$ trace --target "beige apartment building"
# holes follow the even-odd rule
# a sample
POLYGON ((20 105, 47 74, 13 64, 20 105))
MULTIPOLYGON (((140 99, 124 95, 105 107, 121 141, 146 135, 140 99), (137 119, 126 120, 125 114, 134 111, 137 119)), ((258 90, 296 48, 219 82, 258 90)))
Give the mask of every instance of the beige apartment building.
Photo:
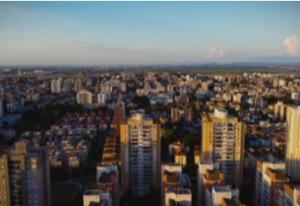
POLYGON ((278 188, 277 205, 280 206, 300 206, 300 184, 292 185, 294 184, 287 184, 282 188, 278 188))
POLYGON ((285 171, 285 164, 282 162, 267 162, 257 161, 256 169, 255 192, 255 206, 276 206, 278 202, 276 201, 278 201, 277 196, 278 198, 278 189, 283 189, 284 185, 289 182, 286 174, 285 171))
POLYGON ((244 123, 237 118, 229 116, 226 110, 220 108, 216 108, 213 114, 209 114, 205 113, 202 116, 202 148, 201 161, 211 161, 217 163, 219 163, 220 171, 224 176, 224 184, 230 184, 236 187, 240 187, 242 183, 243 174, 244 146, 244 123))
POLYGON ((142 196, 148 193, 150 188, 159 188, 160 184, 160 172, 161 134, 160 124, 156 123, 153 119, 147 117, 141 112, 132 114, 131 118, 122 122, 121 127, 121 166, 122 176, 121 181, 122 193, 125 194, 126 190, 130 189, 134 195, 142 196))
POLYGON ((300 107, 288 107, 287 112, 287 128, 286 149, 286 155, 285 159, 286 167, 286 171, 290 178, 294 181, 300 181, 300 128, 300 107))
POLYGON ((51 196, 50 173, 50 168, 46 148, 41 147, 39 148, 34 148, 30 146, 29 142, 25 141, 20 141, 15 143, 14 147, 0 156, 0 206, 17 206, 21 205, 26 206, 51 206, 51 196))

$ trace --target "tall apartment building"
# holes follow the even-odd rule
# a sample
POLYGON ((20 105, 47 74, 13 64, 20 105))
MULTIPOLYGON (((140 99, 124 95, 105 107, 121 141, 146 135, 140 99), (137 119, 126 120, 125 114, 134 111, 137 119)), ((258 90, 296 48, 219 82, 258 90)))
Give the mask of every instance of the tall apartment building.
POLYGON ((74 82, 74 91, 76 92, 80 92, 82 89, 82 83, 83 85, 82 79, 76 79, 74 82))
POLYGON ((219 170, 219 165, 218 163, 208 162, 202 162, 202 160, 199 164, 198 168, 197 185, 197 205, 200 206, 206 206, 210 201, 206 199, 212 199, 209 197, 207 198, 208 195, 210 195, 214 186, 219 186, 223 185, 224 176, 219 170))
POLYGON ((159 188, 160 174, 161 132, 160 125, 150 118, 141 113, 135 113, 129 119, 122 122, 121 127, 121 160, 122 182, 122 192, 124 195, 126 190, 131 189, 133 195, 142 196, 148 193, 150 188, 159 188))
POLYGON ((293 91, 291 94, 291 99, 295 101, 295 102, 299 102, 300 100, 300 91, 293 91))
POLYGON ((50 172, 49 159, 48 161, 47 151, 45 147, 35 148, 31 147, 28 141, 20 141, 15 143, 14 147, 0 156, 0 206, 16 206, 20 205, 37 206, 51 206, 51 195, 50 172))
POLYGON ((117 164, 113 165, 99 164, 97 166, 97 181, 98 189, 102 191, 109 191, 110 193, 111 198, 112 206, 119 206, 120 193, 119 180, 119 171, 118 166, 117 164))
POLYGON ((64 82, 64 92, 66 93, 70 93, 72 91, 73 81, 72 79, 65 79, 64 82))
POLYGON ((282 162, 267 162, 257 161, 256 171, 255 190, 255 205, 258 206, 276 206, 277 203, 278 189, 284 187, 284 184, 288 183, 288 179, 286 174, 285 171, 285 164, 282 162))
POLYGON ((185 107, 184 112, 184 118, 185 122, 191 123, 193 119, 193 111, 191 107, 185 107))
POLYGON ((214 162, 219 163, 220 167, 220 171, 224 174, 224 183, 233 185, 237 187, 241 187, 243 175, 244 145, 244 123, 239 120, 238 118, 229 116, 226 110, 219 108, 215 108, 214 114, 210 114, 204 113, 202 116, 202 148, 201 161, 210 161, 214 162))
POLYGON ((51 82, 51 93, 61 93, 62 87, 62 79, 60 78, 56 79, 53 79, 51 82))
POLYGON ((297 107, 288 107, 287 112, 287 131, 285 159, 286 167, 286 171, 290 178, 294 181, 300 181, 300 128, 300 108, 299 106, 297 107))
POLYGON ((100 92, 98 95, 98 103, 101 104, 106 104, 109 99, 110 101, 111 95, 110 93, 100 92))
POLYGON ((77 99, 77 103, 80 104, 84 105, 85 104, 91 104, 93 103, 92 94, 91 92, 85 90, 81 90, 81 91, 77 93, 76 97, 77 99))
POLYGON ((93 190, 86 190, 83 195, 83 206, 112 206, 111 196, 109 191, 93 190))
POLYGON ((282 102, 277 102, 275 105, 274 113, 275 117, 281 120, 285 120, 287 111, 287 105, 286 105, 282 102))
POLYGON ((242 204, 241 203, 239 199, 239 190, 237 189, 233 189, 228 186, 214 186, 212 189, 212 191, 210 193, 206 194, 207 196, 206 198, 207 202, 205 206, 246 206, 242 204))
POLYGON ((172 201, 177 203, 177 205, 191 205, 192 195, 190 190, 191 186, 191 184, 188 175, 182 173, 182 165, 178 164, 164 164, 161 168, 161 196, 162 206, 172 205, 171 203, 172 201), (174 191, 180 191, 181 193, 181 198, 177 197, 172 199, 172 195, 176 192, 174 191))
POLYGON ((181 112, 179 108, 175 107, 176 108, 172 108, 171 111, 171 119, 173 123, 175 122, 179 122, 181 119, 181 112))
POLYGON ((300 185, 293 185, 287 184, 282 188, 278 188, 277 205, 278 206, 300 206, 300 185))
POLYGON ((168 188, 166 192, 165 193, 165 206, 192 206, 192 196, 191 191, 190 189, 180 188, 168 188))

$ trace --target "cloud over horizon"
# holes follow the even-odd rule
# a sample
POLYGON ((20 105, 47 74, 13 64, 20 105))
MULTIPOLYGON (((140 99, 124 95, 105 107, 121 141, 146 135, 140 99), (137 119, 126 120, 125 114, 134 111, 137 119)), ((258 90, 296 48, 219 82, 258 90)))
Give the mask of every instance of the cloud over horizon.
POLYGON ((300 52, 300 44, 298 39, 294 34, 293 36, 287 37, 286 38, 283 43, 286 49, 287 54, 293 56, 295 56, 299 54, 300 52))
POLYGON ((229 48, 225 48, 225 49, 218 48, 214 46, 210 48, 206 56, 208 58, 221 58, 225 56, 229 51, 229 48))

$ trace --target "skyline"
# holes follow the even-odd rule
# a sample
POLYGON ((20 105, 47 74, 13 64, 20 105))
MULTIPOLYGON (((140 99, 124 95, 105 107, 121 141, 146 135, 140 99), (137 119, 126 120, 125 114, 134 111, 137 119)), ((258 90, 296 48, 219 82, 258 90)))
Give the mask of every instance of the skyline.
POLYGON ((300 28, 299 24, 300 16, 300 2, 0 2, 0 29, 0 52, 0 65, 107 65, 117 65, 128 64, 132 65, 147 64, 199 64, 215 62, 220 63, 252 62, 273 63, 300 63, 300 28))

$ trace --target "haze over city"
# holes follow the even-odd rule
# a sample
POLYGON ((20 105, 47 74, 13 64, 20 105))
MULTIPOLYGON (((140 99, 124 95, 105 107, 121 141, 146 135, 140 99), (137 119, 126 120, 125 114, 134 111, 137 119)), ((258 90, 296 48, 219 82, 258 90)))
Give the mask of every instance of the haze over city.
POLYGON ((300 63, 300 25, 300 2, 294 2, 0 2, 0 65, 92 65, 181 64, 252 62, 275 63, 300 63))

